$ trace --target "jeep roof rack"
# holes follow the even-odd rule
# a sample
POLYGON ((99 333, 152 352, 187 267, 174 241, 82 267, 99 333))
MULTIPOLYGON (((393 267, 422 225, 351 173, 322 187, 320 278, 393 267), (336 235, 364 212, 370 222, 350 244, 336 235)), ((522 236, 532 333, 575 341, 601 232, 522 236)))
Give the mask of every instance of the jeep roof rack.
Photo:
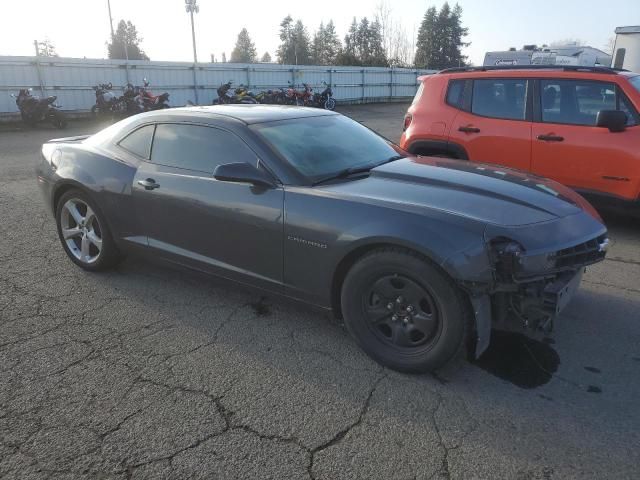
POLYGON ((555 70, 611 74, 616 74, 622 72, 627 72, 628 70, 599 66, 578 66, 556 65, 505 65, 501 66, 483 66, 457 67, 445 69, 438 72, 439 73, 454 73, 491 71, 512 70, 555 70))

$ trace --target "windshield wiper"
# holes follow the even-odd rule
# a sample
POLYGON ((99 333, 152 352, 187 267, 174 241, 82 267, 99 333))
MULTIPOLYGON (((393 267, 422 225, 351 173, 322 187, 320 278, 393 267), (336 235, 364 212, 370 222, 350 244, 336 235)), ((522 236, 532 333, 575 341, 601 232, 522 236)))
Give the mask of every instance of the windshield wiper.
POLYGON ((369 172, 373 168, 379 165, 376 164, 358 167, 354 167, 346 168, 338 172, 327 177, 321 179, 313 183, 312 186, 316 186, 327 182, 333 180, 346 178, 352 175, 364 173, 369 172))
POLYGON ((327 182, 333 180, 346 178, 352 175, 354 175, 368 172, 372 169, 380 166, 384 164, 392 162, 399 159, 406 158, 404 155, 395 155, 381 162, 358 167, 352 167, 346 168, 338 172, 327 177, 321 179, 313 183, 312 186, 316 186, 327 182))

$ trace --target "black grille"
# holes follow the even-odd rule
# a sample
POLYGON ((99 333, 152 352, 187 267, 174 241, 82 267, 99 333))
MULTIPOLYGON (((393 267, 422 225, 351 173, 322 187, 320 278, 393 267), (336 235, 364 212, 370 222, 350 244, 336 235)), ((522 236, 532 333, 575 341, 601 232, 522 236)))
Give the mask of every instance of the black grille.
POLYGON ((598 237, 572 247, 561 250, 556 253, 556 268, 562 268, 586 266, 603 260, 606 254, 606 248, 602 247, 608 245, 608 240, 606 235, 602 235, 598 237))

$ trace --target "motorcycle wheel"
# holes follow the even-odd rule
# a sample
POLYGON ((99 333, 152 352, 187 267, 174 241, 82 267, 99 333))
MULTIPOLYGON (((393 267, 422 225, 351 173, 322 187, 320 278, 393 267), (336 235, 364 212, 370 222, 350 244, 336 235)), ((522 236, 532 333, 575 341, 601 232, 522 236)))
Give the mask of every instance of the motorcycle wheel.
POLYGON ((97 105, 93 105, 91 109, 91 114, 94 119, 97 117, 99 110, 98 112, 98 107, 97 105))
POLYGON ((334 99, 330 97, 325 101, 324 106, 325 109, 333 111, 335 109, 336 103, 335 99, 334 99))
POLYGON ((64 129, 67 125, 67 121, 65 117, 61 112, 57 111, 53 111, 51 114, 51 122, 54 127, 60 129, 64 129))

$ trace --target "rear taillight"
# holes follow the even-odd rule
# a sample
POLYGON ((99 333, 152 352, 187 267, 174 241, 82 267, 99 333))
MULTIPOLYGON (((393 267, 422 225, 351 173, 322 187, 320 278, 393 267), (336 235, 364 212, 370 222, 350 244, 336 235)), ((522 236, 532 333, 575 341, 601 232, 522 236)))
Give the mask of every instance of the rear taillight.
POLYGON ((404 118, 403 131, 406 131, 411 124, 413 116, 409 113, 407 113, 404 118))

